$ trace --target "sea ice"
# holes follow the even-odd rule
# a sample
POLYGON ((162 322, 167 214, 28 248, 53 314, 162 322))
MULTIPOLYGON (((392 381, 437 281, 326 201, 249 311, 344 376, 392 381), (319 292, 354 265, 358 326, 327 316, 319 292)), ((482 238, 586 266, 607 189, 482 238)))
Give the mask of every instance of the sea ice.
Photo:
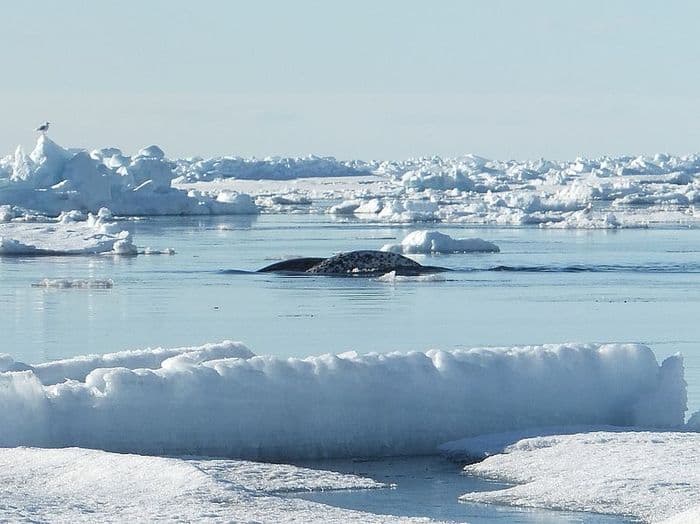
POLYGON ((428 231, 423 230, 410 233, 402 240, 400 244, 386 244, 380 250, 404 254, 458 253, 481 252, 499 252, 500 250, 497 245, 479 238, 455 239, 448 235, 435 231, 428 231))
MULTIPOLYGON (((415 199, 384 198, 380 199, 375 198, 362 203, 353 211, 354 215, 367 220, 375 220, 383 222, 403 223, 420 222, 432 222, 438 219, 437 215, 439 208, 437 203, 429 200, 415 199)), ((335 214, 339 214, 339 208, 335 208, 335 214)))
POLYGON ((118 522, 169 521, 204 522, 297 522, 342 523, 425 522, 425 519, 408 519, 341 509, 278 494, 311 490, 380 488, 385 486, 368 478, 292 466, 217 459, 197 459, 142 456, 74 448, 54 449, 13 448, 0 450, 0 521, 118 522))
POLYGON ((42 134, 32 152, 28 157, 19 147, 14 156, 0 160, 0 204, 20 206, 54 216, 66 211, 79 210, 95 212, 102 207, 108 207, 117 215, 180 215, 203 214, 244 214, 257 213, 256 207, 248 195, 209 195, 205 193, 187 192, 171 187, 172 178, 177 177, 176 164, 166 159, 161 149, 156 146, 146 147, 133 157, 128 157, 115 148, 103 149, 90 152, 63 148, 42 134))
MULTIPOLYGON (((649 347, 633 344, 576 344, 361 355, 349 353, 300 359, 254 356, 241 344, 229 343, 172 350, 150 350, 70 359, 33 366, 27 370, 0 372, 0 446, 82 447, 152 454, 200 454, 287 461, 300 458, 431 454, 441 442, 485 433, 554 425, 607 424, 624 426, 681 427, 687 402, 681 357, 668 357, 660 367, 649 347)), ((1 361, 7 370, 27 368, 6 357, 1 361)))
POLYGON ((208 159, 195 158, 176 161, 178 165, 177 171, 181 176, 179 182, 207 181, 225 178, 232 178, 246 180, 288 180, 300 178, 358 176, 368 174, 368 170, 363 163, 341 162, 331 157, 320 157, 311 155, 303 158, 270 157, 260 160, 253 158, 229 157, 216 157, 208 159))
POLYGON ((447 280, 444 275, 439 273, 420 275, 397 275, 395 270, 376 278, 377 281, 387 283, 394 284, 398 282, 443 282, 447 280))
POLYGON ((131 158, 114 147, 89 152, 62 148, 43 135, 29 156, 21 148, 0 160, 0 203, 11 207, 0 208, 0 221, 31 209, 54 216, 72 209, 93 212, 104 205, 120 215, 161 215, 281 213, 305 213, 328 212, 341 218, 355 217, 365 220, 394 223, 433 222, 519 226, 524 225, 586 229, 629 227, 652 227, 657 224, 698 224, 694 207, 700 200, 700 155, 676 156, 579 158, 567 162, 490 160, 470 154, 454 158, 427 157, 400 161, 345 162, 323 157, 247 159, 238 157, 194 158, 169 160, 157 145, 144 148, 131 158))
MULTIPOLYGON (((551 435, 522 439, 506 447, 502 452, 464 469, 469 473, 516 484, 512 487, 495 491, 464 494, 461 499, 467 501, 627 515, 651 522, 656 522, 675 515, 673 522, 693 522, 700 513, 697 496, 700 491, 700 433, 688 432, 653 432, 641 431, 596 431, 567 435, 551 435)), ((479 447, 476 443, 465 441, 466 447, 479 447)), ((478 438, 483 443, 488 443, 488 436, 478 438)))
POLYGON ((96 215, 89 214, 86 218, 75 214, 62 214, 56 219, 34 217, 35 222, 17 219, 0 223, 0 255, 63 255, 106 254, 133 255, 138 252, 131 235, 121 224, 111 221, 111 214, 103 207, 96 215))

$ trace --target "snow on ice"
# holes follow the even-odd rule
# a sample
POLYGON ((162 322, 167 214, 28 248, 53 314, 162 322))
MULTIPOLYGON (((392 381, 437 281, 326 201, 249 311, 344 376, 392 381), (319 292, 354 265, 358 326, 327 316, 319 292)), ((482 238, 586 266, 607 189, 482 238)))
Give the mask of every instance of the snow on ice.
POLYGON ((146 147, 133 157, 128 157, 115 147, 89 152, 82 150, 65 149, 41 134, 33 152, 27 156, 19 146, 14 155, 0 160, 0 204, 20 206, 52 216, 72 210, 95 212, 103 206, 120 215, 254 214, 257 209, 251 198, 244 194, 213 195, 195 191, 187 192, 171 187, 172 179, 176 177, 176 164, 166 159, 162 150, 156 146, 146 147))
POLYGON ((303 158, 271 157, 260 160, 253 158, 244 158, 231 156, 217 157, 208 159, 196 158, 187 159, 178 161, 177 172, 183 177, 178 181, 209 181, 226 178, 234 178, 244 180, 288 180, 301 178, 359 176, 368 174, 367 166, 360 162, 340 162, 331 157, 320 157, 311 155, 303 158))
POLYGON ((118 223, 111 220, 111 212, 102 207, 96 215, 90 214, 86 217, 77 212, 62 213, 57 219, 33 216, 29 221, 26 217, 12 219, 6 222, 0 222, 0 255, 73 255, 100 254, 135 255, 138 251, 129 232, 118 223))
POLYGON ((64 211, 96 212, 100 207, 109 207, 116 215, 160 215, 286 213, 309 213, 328 212, 340 218, 354 217, 364 220, 395 223, 434 222, 552 227, 586 229, 654 226, 658 224, 697 224, 695 213, 700 197, 700 156, 628 156, 593 159, 578 158, 570 162, 490 160, 473 155, 450 158, 431 157, 396 161, 339 161, 329 157, 245 159, 237 157, 195 158, 169 160, 158 146, 149 146, 130 157, 115 147, 88 151, 63 148, 42 135, 29 156, 19 147, 14 154, 0 159, 0 204, 7 204, 55 216, 64 211))
POLYGON ((622 426, 677 427, 684 425, 686 394, 681 357, 669 357, 660 367, 650 349, 641 345, 558 345, 358 355, 354 353, 290 359, 253 355, 241 344, 229 342, 201 347, 145 351, 70 359, 31 367, 5 357, 0 363, 6 371, 0 374, 0 409, 5 423, 0 426, 0 446, 80 447, 151 454, 199 454, 272 460, 331 457, 402 455, 433 453, 440 443, 468 436, 540 426, 613 424, 622 426))
POLYGON ((407 519, 341 509, 276 494, 300 491, 336 489, 371 489, 385 486, 368 478, 285 465, 255 463, 242 461, 150 457, 74 448, 54 449, 15 448, 0 450, 0 520, 17 521, 106 522, 180 521, 193 522, 309 522, 340 523, 425 522, 425 519, 407 519))
POLYGON ((464 501, 479 502, 616 514, 639 518, 648 522, 658 522, 669 517, 671 522, 697 522, 700 515, 697 496, 700 491, 700 432, 674 432, 617 431, 591 431, 576 434, 540 436, 520 439, 517 435, 494 435, 465 440, 461 444, 473 455, 479 447, 491 448, 509 442, 501 453, 491 456, 482 462, 465 467, 466 472, 516 484, 510 488, 478 493, 468 493, 462 496, 464 501))
POLYGON ((380 250, 404 254, 460 253, 481 252, 500 252, 499 248, 494 244, 479 238, 459 239, 455 239, 446 234, 441 233, 437 231, 431 231, 419 230, 409 234, 398 244, 386 244, 380 250))

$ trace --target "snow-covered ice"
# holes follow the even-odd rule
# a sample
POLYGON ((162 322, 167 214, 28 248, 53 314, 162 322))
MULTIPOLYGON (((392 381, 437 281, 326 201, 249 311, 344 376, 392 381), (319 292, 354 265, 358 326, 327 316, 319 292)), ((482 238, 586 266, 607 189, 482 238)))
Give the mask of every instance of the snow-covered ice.
POLYGON ((159 147, 150 146, 129 157, 116 147, 88 151, 64 148, 42 135, 29 156, 19 146, 15 153, 0 159, 0 203, 54 215, 74 209, 93 212, 107 206, 119 215, 174 215, 328 212, 338 217, 393 223, 433 222, 588 229, 653 226, 657 224, 697 225, 696 206, 700 199, 700 155, 674 156, 667 155, 606 157, 568 161, 500 161, 469 155, 452 158, 429 157, 396 161, 341 161, 325 157, 247 159, 233 156, 209 158, 168 159, 159 147))
POLYGON ((410 233, 398 244, 386 244, 380 250, 406 254, 456 253, 485 252, 499 252, 499 247, 492 243, 479 238, 455 239, 448 235, 437 231, 431 231, 421 230, 410 233))
POLYGON ((349 353, 300 359, 254 356, 241 344, 227 342, 203 347, 143 351, 72 359, 29 367, 6 357, 0 361, 6 372, 0 374, 0 410, 6 423, 0 426, 0 446, 82 447, 152 454, 201 454, 247 458, 283 460, 306 458, 400 455, 433 453, 441 442, 485 433, 551 425, 608 424, 624 426, 681 427, 687 402, 681 357, 668 357, 660 367, 649 347, 633 344, 575 344, 361 355, 349 353))
MULTIPOLYGON (((87 216, 76 210, 62 213, 56 218, 30 213, 13 215, 4 221, 0 221, 0 256, 83 255, 105 254, 122 255, 174 255, 175 251, 171 248, 160 249, 151 247, 141 248, 134 245, 134 238, 127 223, 114 220, 111 211, 105 208, 101 208, 96 214, 88 213, 87 216)), ((60 278, 53 281, 42 280, 42 285, 49 287, 90 287, 86 281, 81 286, 80 281, 76 281, 74 286, 62 285, 60 278)))
MULTIPOLYGON (((297 208, 294 212, 328 212, 340 218, 354 217, 370 221, 400 223, 430 221, 435 222, 516 226, 524 225, 584 229, 611 229, 625 227, 651 227, 657 224, 696 224, 695 207, 698 200, 700 157, 693 155, 678 157, 660 154, 652 157, 635 157, 629 156, 556 162, 544 160, 523 162, 490 160, 472 155, 454 158, 429 157, 400 161, 366 162, 361 170, 372 173, 374 177, 346 177, 333 179, 344 181, 336 187, 323 183, 324 178, 299 178, 290 183, 266 179, 257 183, 229 178, 210 183, 212 187, 243 191, 263 197, 256 200, 264 212, 287 212, 284 208, 273 204, 269 197, 278 194, 310 198, 313 202, 305 211, 297 208)), ((193 182, 197 176, 178 178, 178 187, 204 189, 207 183, 193 182)))
MULTIPOLYGON (((248 359, 256 355, 240 343, 226 341, 219 343, 207 344, 197 347, 161 348, 151 348, 139 350, 128 350, 115 353, 86 355, 38 364, 31 367, 37 378, 45 385, 58 384, 67 380, 85 382, 88 375, 94 370, 102 368, 149 369, 159 369, 166 360, 184 354, 190 362, 204 362, 230 358, 239 358, 248 359)), ((3 369, 0 364, 0 372, 10 368, 3 369)))
POLYGON ((66 211, 77 210, 96 212, 100 207, 107 207, 119 215, 189 215, 212 214, 246 214, 257 213, 257 209, 249 195, 232 193, 215 195, 193 191, 188 192, 171 187, 172 180, 177 177, 176 164, 166 159, 162 150, 156 146, 144 148, 131 158, 114 147, 90 152, 63 148, 42 134, 29 156, 19 146, 14 155, 0 159, 0 204, 20 206, 54 216, 66 211))
POLYGON ((368 174, 368 166, 361 162, 341 162, 332 157, 321 157, 310 155, 306 157, 291 158, 287 157, 269 157, 262 159, 234 157, 235 156, 216 157, 208 159, 196 158, 178 160, 177 170, 181 177, 180 182, 206 181, 229 178, 245 180, 287 180, 303 178, 357 176, 368 174))
MULTIPOLYGON (((494 491, 464 494, 462 499, 466 501, 618 514, 639 518, 645 521, 656 522, 672 517, 672 522, 695 522, 700 512, 698 497, 700 490, 700 433, 690 432, 606 431, 591 431, 570 435, 549 435, 518 440, 506 447, 502 453, 491 456, 482 462, 465 467, 466 472, 517 484, 510 488, 494 491)), ((487 435, 474 442, 465 441, 464 445, 473 450, 481 445, 492 446, 487 435)), ((496 441, 507 442, 502 437, 494 436, 496 441)))
POLYGON ((18 218, 5 222, 0 222, 0 255, 65 255, 104 254, 133 255, 138 253, 130 232, 119 223, 111 221, 111 213, 102 207, 96 215, 89 214, 86 218, 74 213, 65 213, 54 219, 34 217, 34 221, 29 221, 18 218))
POLYGON ((142 522, 146 521, 227 522, 312 522, 335 523, 358 522, 374 523, 387 522, 425 522, 425 519, 406 519, 336 508, 291 497, 281 497, 276 494, 310 490, 378 488, 384 486, 368 478, 285 465, 255 463, 241 461, 151 457, 73 448, 55 450, 26 448, 0 449, 0 520, 44 522, 142 522))

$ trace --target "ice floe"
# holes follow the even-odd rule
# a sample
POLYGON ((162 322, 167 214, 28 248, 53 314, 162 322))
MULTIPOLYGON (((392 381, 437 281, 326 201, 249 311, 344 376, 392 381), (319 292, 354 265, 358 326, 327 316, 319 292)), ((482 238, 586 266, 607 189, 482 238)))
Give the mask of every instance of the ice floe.
MULTIPOLYGON (((83 255, 105 254, 122 255, 175 255, 175 250, 171 248, 160 249, 151 247, 141 248, 136 246, 128 222, 115 220, 110 210, 103 207, 95 214, 90 213, 86 215, 76 210, 63 212, 56 218, 30 213, 24 215, 20 213, 4 222, 0 220, 0 256, 83 255)), ((42 280, 41 285, 45 287, 69 287, 64 279, 42 280)), ((75 287, 89 287, 90 281, 75 280, 75 287)))
POLYGON ((0 521, 63 522, 139 522, 148 521, 223 522, 297 522, 342 523, 425 522, 425 519, 399 518, 337 508, 278 494, 312 490, 380 488, 384 485, 367 478, 351 475, 284 465, 218 459, 214 460, 141 456, 75 448, 52 449, 14 448, 0 451, 0 521))
POLYGON ((380 250, 406 254, 456 253, 485 252, 499 252, 500 250, 497 245, 479 238, 455 239, 448 235, 437 231, 418 230, 408 234, 399 244, 386 244, 380 250))
MULTIPOLYGON (((466 501, 492 503, 615 514, 638 518, 648 522, 658 522, 666 518, 672 518, 671 522, 695 522, 700 512, 697 496, 700 491, 700 433, 690 432, 607 431, 590 431, 583 433, 564 435, 549 435, 517 440, 498 453, 477 464, 465 467, 467 472, 516 484, 512 487, 495 491, 463 494, 462 499, 466 501)), ((490 445, 488 436, 484 436, 476 443, 464 442, 471 449, 483 444, 490 445)), ((495 435, 496 441, 507 442, 507 440, 495 435)))
POLYGON ((44 217, 31 217, 32 222, 25 216, 23 220, 18 218, 5 222, 0 222, 0 255, 34 256, 41 255, 71 255, 104 254, 131 255, 137 254, 138 250, 134 244, 132 234, 121 224, 112 220, 110 211, 102 207, 96 215, 90 214, 86 217, 77 212, 63 213, 56 219, 44 217))
POLYGON ((550 425, 607 424, 624 426, 679 427, 684 423, 686 392, 681 357, 668 357, 660 367, 649 347, 633 344, 575 344, 361 355, 349 353, 300 359, 254 356, 241 344, 229 343, 171 350, 155 350, 71 359, 29 367, 5 357, 0 362, 7 371, 0 374, 0 409, 5 423, 0 426, 0 446, 82 447, 152 454, 196 454, 278 460, 319 457, 373 456, 432 453, 440 443, 472 435, 550 425))

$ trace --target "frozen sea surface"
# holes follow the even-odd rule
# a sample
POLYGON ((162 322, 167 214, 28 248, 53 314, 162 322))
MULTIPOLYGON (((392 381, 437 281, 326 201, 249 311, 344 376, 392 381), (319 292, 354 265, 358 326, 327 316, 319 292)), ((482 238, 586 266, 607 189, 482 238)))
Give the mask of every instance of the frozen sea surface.
POLYGON ((479 237, 499 245, 500 253, 414 256, 420 262, 456 268, 441 281, 402 281, 261 274, 225 274, 226 269, 254 270, 286 256, 325 256, 341 250, 374 249, 398 241, 420 226, 402 227, 354 221, 339 223, 324 215, 264 215, 257 217, 148 218, 131 223, 139 245, 174 248, 175 256, 0 258, 0 329, 3 334, 3 351, 24 362, 36 363, 98 351, 111 352, 140 347, 196 345, 213 340, 240 339, 259 355, 302 356, 331 352, 448 349, 486 345, 624 341, 641 342, 651 346, 660 360, 677 352, 684 353, 689 394, 689 413, 700 409, 700 327, 696 320, 700 271, 700 229, 668 229, 593 231, 447 226, 431 226, 456 238, 479 237), (106 289, 40 288, 31 286, 44 279, 111 280, 114 286, 106 289))

